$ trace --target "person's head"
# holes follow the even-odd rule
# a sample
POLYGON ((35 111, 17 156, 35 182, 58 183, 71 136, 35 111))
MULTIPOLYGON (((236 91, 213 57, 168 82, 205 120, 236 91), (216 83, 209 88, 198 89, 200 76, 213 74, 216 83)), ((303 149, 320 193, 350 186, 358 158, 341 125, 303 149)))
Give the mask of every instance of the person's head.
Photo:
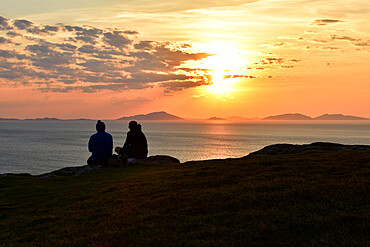
POLYGON ((96 124, 96 130, 99 132, 104 132, 106 127, 105 126, 104 122, 103 122, 100 120, 98 120, 96 124))
POLYGON ((129 124, 129 129, 132 130, 136 129, 136 128, 138 125, 136 121, 130 121, 129 124))

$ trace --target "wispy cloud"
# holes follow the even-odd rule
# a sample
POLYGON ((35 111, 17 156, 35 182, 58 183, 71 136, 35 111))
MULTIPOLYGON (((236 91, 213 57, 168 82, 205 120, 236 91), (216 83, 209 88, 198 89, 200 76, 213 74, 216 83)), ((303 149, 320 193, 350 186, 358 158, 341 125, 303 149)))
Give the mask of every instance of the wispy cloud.
POLYGON ((311 25, 320 26, 325 26, 331 24, 337 23, 339 22, 343 22, 342 20, 332 19, 315 19, 317 20, 313 20, 315 21, 311 23, 311 25))

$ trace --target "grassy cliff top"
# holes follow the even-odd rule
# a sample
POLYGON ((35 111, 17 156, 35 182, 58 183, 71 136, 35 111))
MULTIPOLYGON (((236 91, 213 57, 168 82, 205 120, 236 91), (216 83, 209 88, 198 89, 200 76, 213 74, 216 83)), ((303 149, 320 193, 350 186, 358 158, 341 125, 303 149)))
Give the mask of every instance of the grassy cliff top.
POLYGON ((336 151, 314 151, 270 156, 255 156, 242 159, 190 162, 181 165, 177 164, 145 165, 125 168, 108 168, 90 171, 78 176, 43 178, 28 176, 12 176, 0 177, 0 246, 166 246, 365 246, 370 246, 369 223, 369 180, 370 152, 358 150, 336 151))

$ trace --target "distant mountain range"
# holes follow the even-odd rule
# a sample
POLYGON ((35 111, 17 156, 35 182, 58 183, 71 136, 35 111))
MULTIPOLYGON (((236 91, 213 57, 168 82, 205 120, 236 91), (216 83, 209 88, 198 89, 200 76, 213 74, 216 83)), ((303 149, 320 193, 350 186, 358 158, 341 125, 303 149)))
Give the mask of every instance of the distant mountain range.
POLYGON ((264 120, 312 120, 312 118, 308 116, 302 114, 296 113, 290 113, 286 114, 279 115, 273 116, 271 116, 263 118, 261 119, 264 120))
POLYGON ((225 118, 213 117, 210 118, 206 120, 218 121, 223 120, 227 120, 225 118))
MULTIPOLYGON (((354 116, 338 114, 325 114, 314 118, 298 113, 289 113, 280 115, 265 117, 260 120, 365 120, 370 120, 366 118, 354 116)), ((161 111, 159 112, 154 112, 147 114, 141 114, 132 116, 122 117, 114 120, 139 120, 137 121, 145 120, 149 120, 153 121, 158 120, 166 121, 181 120, 186 120, 186 119, 161 111)), ((63 119, 44 117, 46 118, 24 119, 24 120, 13 118, 0 118, 0 121, 95 121, 97 120, 83 118, 77 119, 63 119)), ((238 121, 259 120, 259 118, 248 118, 237 116, 233 116, 225 118, 215 117, 208 118, 207 120, 219 121, 223 120, 238 121)), ((192 119, 195 120, 205 120, 203 119, 192 119)))
POLYGON ((313 119, 318 120, 369 120, 366 118, 360 117, 347 115, 337 114, 326 114, 319 116, 313 119))
POLYGON ((81 119, 66 119, 50 118, 46 117, 44 118, 39 118, 29 119, 25 119, 7 118, 0 118, 0 121, 96 121, 92 119, 79 118, 81 119))
POLYGON ((163 111, 159 112, 155 112, 147 114, 143 114, 126 117, 123 117, 115 120, 172 120, 184 120, 183 118, 173 115, 167 113, 163 111))
POLYGON ((284 114, 280 115, 265 117, 267 118, 262 118, 262 120, 368 120, 370 119, 360 117, 347 115, 337 114, 326 114, 313 118, 312 117, 297 113, 287 113, 289 114, 284 114))

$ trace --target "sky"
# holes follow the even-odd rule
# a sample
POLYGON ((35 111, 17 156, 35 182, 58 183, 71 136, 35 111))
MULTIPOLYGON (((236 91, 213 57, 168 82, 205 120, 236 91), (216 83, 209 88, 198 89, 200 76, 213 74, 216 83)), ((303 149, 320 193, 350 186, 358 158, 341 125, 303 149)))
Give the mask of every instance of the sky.
POLYGON ((327 113, 370 117, 370 4, 362 0, 251 0, 247 1, 231 0, 190 0, 186 1, 174 0, 103 0, 0 0, 0 118, 34 118, 39 117, 113 119, 125 116, 161 111, 187 118, 227 117, 231 116, 262 117, 286 113, 300 113, 315 117, 327 113))

